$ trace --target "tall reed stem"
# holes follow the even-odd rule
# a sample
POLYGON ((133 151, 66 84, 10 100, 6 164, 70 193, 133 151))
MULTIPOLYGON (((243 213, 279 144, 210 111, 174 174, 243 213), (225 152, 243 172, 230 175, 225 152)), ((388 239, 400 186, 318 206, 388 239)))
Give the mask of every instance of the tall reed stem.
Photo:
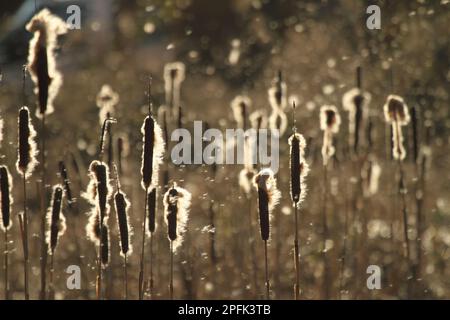
POLYGON ((268 255, 267 240, 264 240, 264 246, 265 264, 265 277, 266 295, 266 299, 269 300, 270 300, 270 285, 269 274, 268 259, 268 255))
POLYGON ((170 298, 172 301, 174 296, 173 279, 173 244, 171 240, 170 243, 170 277, 169 290, 170 298))
POLYGON ((342 292, 344 289, 344 275, 346 259, 347 250, 348 230, 348 211, 349 207, 348 202, 349 202, 348 197, 348 192, 347 187, 348 186, 344 185, 345 201, 345 205, 344 226, 344 230, 343 245, 341 257, 340 273, 339 278, 339 299, 342 299, 342 292))
POLYGON ((128 300, 128 276, 127 267, 128 269, 127 262, 127 254, 125 254, 124 259, 123 267, 124 271, 124 299, 127 300, 128 300))
POLYGON ((149 290, 150 298, 153 298, 154 279, 153 276, 153 232, 151 232, 150 235, 150 275, 149 286, 149 290))
POLYGON ((404 247, 407 266, 407 298, 409 298, 410 294, 411 285, 410 281, 411 271, 411 267, 410 262, 411 264, 410 253, 410 248, 408 236, 408 217, 406 197, 406 188, 404 178, 404 171, 403 166, 401 160, 398 161, 399 179, 399 192, 401 197, 403 224, 404 247))
POLYGON ((324 165, 323 170, 324 173, 323 177, 324 181, 323 182, 323 202, 322 219, 323 229, 322 233, 323 239, 322 250, 322 254, 324 266, 324 273, 323 290, 324 298, 325 300, 329 299, 330 294, 329 289, 329 269, 326 252, 327 250, 326 243, 328 236, 327 210, 328 192, 328 179, 327 175, 328 171, 328 165, 324 165))
POLYGON ((50 257, 50 271, 49 288, 49 299, 52 300, 54 299, 54 253, 53 251, 50 257))
POLYGON ((296 280, 294 289, 295 293, 295 300, 299 300, 300 296, 300 256, 299 245, 298 224, 298 209, 296 204, 294 202, 294 209, 295 229, 294 250, 295 260, 295 264, 296 280))
POLYGON ((103 225, 104 224, 100 223, 100 237, 97 254, 97 268, 96 289, 96 296, 97 300, 101 300, 102 298, 102 275, 101 258, 102 246, 103 240, 102 242, 103 229, 103 225))
POLYGON ((146 187, 145 192, 145 197, 144 212, 142 228, 142 241, 141 258, 140 262, 139 283, 139 300, 142 300, 144 295, 144 270, 145 248, 145 230, 147 214, 148 191, 148 187, 146 187))
POLYGON ((8 253, 9 255, 8 248, 8 230, 6 227, 4 235, 4 245, 5 249, 4 254, 4 271, 5 269, 4 276, 4 294, 5 298, 3 299, 8 300, 9 298, 9 290, 8 271, 8 253))
POLYGON ((249 223, 249 237, 250 251, 252 267, 253 286, 255 295, 259 292, 258 287, 258 282, 257 278, 258 270, 258 265, 256 260, 255 239, 255 225, 254 220, 252 217, 252 193, 250 194, 249 205, 249 211, 248 215, 249 223))
POLYGON ((40 298, 45 300, 46 296, 46 276, 47 254, 47 244, 45 240, 45 236, 46 214, 45 210, 46 202, 46 117, 45 112, 42 114, 41 131, 41 137, 42 141, 41 150, 41 158, 42 174, 41 181, 42 179, 41 194, 41 262, 40 266, 41 278, 41 289, 40 298))
POLYGON ((25 300, 29 300, 29 261, 28 238, 28 220, 27 207, 26 203, 27 203, 26 180, 26 176, 23 172, 23 186, 24 204, 23 211, 24 209, 23 220, 23 242, 24 264, 24 294, 25 300))

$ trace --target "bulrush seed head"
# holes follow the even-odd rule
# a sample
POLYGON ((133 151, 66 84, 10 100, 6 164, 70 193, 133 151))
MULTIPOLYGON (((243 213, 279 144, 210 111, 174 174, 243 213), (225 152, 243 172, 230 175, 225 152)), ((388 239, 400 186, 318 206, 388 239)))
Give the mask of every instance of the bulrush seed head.
POLYGON ((141 131, 143 135, 143 146, 141 167, 142 181, 142 186, 144 189, 148 189, 156 187, 158 182, 158 177, 159 167, 162 162, 164 151, 164 141, 162 137, 162 130, 152 116, 147 116, 144 121, 141 131))
POLYGON ((245 130, 247 127, 247 119, 251 105, 251 101, 249 97, 247 96, 238 95, 233 99, 231 103, 231 107, 233 112, 233 115, 237 125, 237 127, 245 130))
POLYGON ((188 216, 191 199, 191 194, 186 190, 176 185, 174 185, 165 193, 163 201, 164 202, 165 220, 168 230, 168 236, 169 240, 173 242, 173 250, 176 251, 178 247, 182 244, 184 233, 186 232, 186 228, 188 220, 188 216))
POLYGON ((267 168, 262 170, 254 177, 253 184, 257 191, 258 195, 258 204, 260 225, 260 229, 262 240, 267 241, 270 237, 270 221, 273 211, 273 210, 278 203, 281 197, 281 192, 277 189, 276 180, 273 171, 267 168))
POLYGON ((306 188, 305 179, 309 171, 309 167, 304 158, 306 143, 304 138, 301 134, 295 133, 289 138, 288 142, 290 146, 290 166, 291 180, 290 178, 291 186, 291 199, 293 203, 297 205, 301 203, 305 196, 306 192, 306 188))
POLYGON ((26 178, 29 178, 33 172, 38 162, 37 162, 36 158, 38 153, 36 144, 34 140, 36 136, 36 132, 31 122, 29 109, 25 106, 20 109, 19 113, 18 124, 19 130, 18 134, 19 138, 18 145, 19 143, 18 154, 18 158, 16 166, 19 173, 26 178))
POLYGON ((11 205, 13 204, 12 189, 12 178, 7 167, 3 165, 4 166, 0 166, 0 197, 1 217, 1 221, 0 228, 4 231, 10 229, 12 224, 11 217, 11 205))
POLYGON ((26 26, 27 31, 34 33, 34 35, 30 42, 28 61, 28 68, 30 72, 32 80, 36 85, 35 92, 38 96, 39 107, 36 114, 39 118, 46 114, 51 114, 53 111, 53 102, 59 90, 62 83, 62 76, 56 67, 55 53, 54 52, 57 44, 56 41, 58 36, 67 32, 67 24, 57 16, 51 14, 49 10, 43 9, 33 17, 26 26))
POLYGON ((59 238, 63 235, 66 229, 66 224, 64 215, 62 213, 62 202, 64 193, 62 185, 54 185, 53 190, 51 204, 47 211, 47 220, 48 228, 46 236, 46 240, 48 247, 48 254, 54 254, 59 238))

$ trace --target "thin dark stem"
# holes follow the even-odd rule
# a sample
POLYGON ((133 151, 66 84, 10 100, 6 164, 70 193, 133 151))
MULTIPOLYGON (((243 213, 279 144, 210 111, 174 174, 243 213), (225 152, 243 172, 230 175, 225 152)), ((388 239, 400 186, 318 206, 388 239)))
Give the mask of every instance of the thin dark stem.
MULTIPOLYGON (((417 187, 416 194, 416 206, 417 214, 416 212, 417 226, 417 234, 416 238, 417 254, 416 279, 421 277, 423 253, 422 246, 422 237, 424 228, 423 226, 424 222, 423 215, 423 210, 425 199, 425 186, 426 164, 426 159, 424 154, 421 162, 420 169, 416 169, 418 173, 417 187)), ((418 165, 415 166, 418 167, 418 165)))
POLYGON ((410 292, 410 278, 409 280, 411 270, 410 267, 410 248, 408 236, 408 225, 409 227, 408 218, 407 206, 406 195, 406 188, 405 183, 403 166, 401 160, 398 161, 399 175, 399 192, 401 197, 402 205, 403 227, 404 244, 406 259, 408 270, 407 285, 408 283, 408 299, 410 292))
POLYGON ((264 240, 264 246, 265 264, 265 276, 266 294, 266 299, 269 300, 270 300, 270 283, 269 276, 268 257, 268 253, 267 244, 267 240, 264 240))
POLYGON ((341 259, 339 286, 339 299, 342 299, 342 291, 344 290, 343 285, 344 287, 344 280, 345 260, 347 252, 348 227, 348 205, 347 192, 347 188, 345 187, 346 206, 345 210, 344 221, 344 232, 343 245, 341 259))
POLYGON ((145 243, 145 229, 147 217, 147 213, 148 191, 148 187, 146 187, 145 190, 145 198, 144 211, 142 227, 142 243, 141 258, 140 262, 139 283, 139 300, 142 300, 144 295, 144 275, 145 243))
POLYGON ((103 225, 104 224, 100 223, 100 238, 98 246, 97 257, 97 269, 96 290, 96 296, 97 300, 101 300, 102 298, 102 275, 101 256, 102 246, 103 240, 102 242, 103 229, 103 225))
POLYGON ((153 289, 154 285, 153 272, 153 231, 150 235, 150 275, 149 288, 150 298, 153 298, 153 289))
POLYGON ((327 253, 326 243, 328 235, 327 211, 328 191, 328 180, 327 176, 328 166, 324 165, 323 169, 324 175, 323 174, 324 179, 323 184, 323 202, 322 219, 323 229, 322 233, 323 239, 322 250, 322 254, 324 266, 324 272, 323 291, 325 300, 329 299, 329 273, 327 257, 326 253, 327 253))
POLYGON ((4 276, 4 286, 5 300, 8 300, 9 298, 9 289, 8 284, 9 286, 8 277, 8 234, 8 230, 6 227, 4 235, 4 244, 5 248, 4 255, 4 267, 5 271, 4 276))
POLYGON ((298 210, 297 205, 298 204, 294 203, 294 207, 295 229, 294 250, 295 260, 295 264, 296 280, 294 288, 295 296, 295 300, 298 300, 300 297, 300 256, 299 245, 298 224, 298 210))
POLYGON ((170 298, 172 301, 174 296, 173 279, 173 244, 171 240, 170 243, 170 277, 169 290, 170 298))
POLYGON ((42 114, 41 131, 42 146, 41 151, 41 164, 42 168, 41 175, 42 173, 41 198, 41 263, 40 267, 41 275, 41 299, 45 300, 46 296, 46 276, 47 254, 47 244, 45 240, 45 236, 46 214, 45 210, 46 196, 46 117, 45 112, 42 114))
POLYGON ((54 291, 54 251, 52 251, 52 253, 50 257, 50 278, 49 289, 50 295, 49 299, 52 299, 53 301, 54 291))
POLYGON ((125 253, 123 266, 124 270, 124 299, 127 300, 128 300, 128 281, 127 264, 127 253, 126 255, 125 253))
POLYGON ((24 292, 25 300, 29 300, 29 287, 28 283, 29 279, 29 262, 28 239, 28 218, 26 202, 27 204, 26 182, 26 176, 24 171, 23 176, 23 187, 24 201, 23 228, 23 240, 24 262, 24 292))
POLYGON ((249 238, 252 268, 253 284, 255 295, 257 295, 258 289, 257 273, 258 271, 258 264, 256 260, 255 245, 255 227, 254 220, 252 217, 252 194, 250 194, 249 203, 249 211, 248 215, 249 223, 249 238))

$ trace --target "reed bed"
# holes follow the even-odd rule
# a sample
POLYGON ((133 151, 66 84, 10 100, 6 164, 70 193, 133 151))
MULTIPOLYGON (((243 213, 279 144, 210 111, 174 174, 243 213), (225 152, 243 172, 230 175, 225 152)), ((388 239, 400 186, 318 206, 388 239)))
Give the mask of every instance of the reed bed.
MULTIPOLYGON (((161 49, 162 54, 138 58, 139 41, 122 51, 112 46, 107 53, 83 55, 95 62, 83 68, 66 68, 74 53, 73 34, 61 20, 47 10, 36 13, 27 26, 32 38, 20 85, 20 69, 12 65, 0 79, 0 205, 4 252, 0 279, 5 299, 297 299, 346 299, 447 298, 450 294, 448 283, 448 206, 445 174, 448 170, 448 134, 447 96, 434 66, 438 42, 427 43, 416 52, 397 38, 421 32, 402 20, 401 31, 388 33, 394 38, 390 53, 368 34, 353 37, 356 46, 351 48, 338 32, 301 16, 272 23, 265 19, 266 4, 261 4, 259 21, 252 25, 252 42, 232 36, 224 48, 217 32, 198 39, 198 46, 187 45, 199 33, 196 25, 183 31, 187 41, 174 40, 161 49), (214 161, 239 144, 200 136, 206 129, 216 129, 225 140, 227 129, 271 130, 277 134, 279 163, 275 169, 260 161, 264 140, 244 134, 243 163, 180 164, 177 157, 203 158, 205 147, 215 147, 214 161), (81 266, 81 291, 66 289, 66 267, 73 265, 81 266), (382 289, 368 288, 368 266, 379 266, 382 273, 382 289), (175 156, 173 146, 191 138, 190 147, 175 156), (186 134, 176 140, 171 138, 175 128, 186 134), (424 66, 411 60, 420 54, 424 66), (202 120, 202 133, 193 122, 202 120), (116 218, 110 219, 112 205, 116 218), (258 24, 267 21, 267 30, 258 24), (27 75, 33 88, 27 88, 27 75), (378 47, 376 55, 369 46, 378 47), (368 36, 367 44, 359 36, 368 36)), ((115 40, 127 43, 141 32, 150 36, 148 23, 144 28, 119 28, 123 35, 115 40)), ((407 20, 421 19, 429 26, 443 24, 438 20, 431 22, 416 8, 407 20)), ((307 6, 311 15, 322 5, 307 6)))

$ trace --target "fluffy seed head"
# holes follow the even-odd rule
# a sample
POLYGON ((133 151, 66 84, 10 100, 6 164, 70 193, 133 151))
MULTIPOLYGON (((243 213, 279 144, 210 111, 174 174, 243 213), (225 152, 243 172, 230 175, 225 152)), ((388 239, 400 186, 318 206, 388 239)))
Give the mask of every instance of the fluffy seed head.
POLYGON ((282 110, 286 108, 287 104, 287 88, 286 83, 282 80, 281 73, 279 73, 278 77, 274 79, 272 86, 269 88, 268 92, 268 96, 269 102, 273 110, 282 110))
POLYGON ((55 51, 57 37, 62 34, 66 33, 68 28, 64 21, 52 14, 47 9, 43 9, 33 17, 26 26, 27 31, 34 33, 34 35, 30 42, 28 61, 28 68, 30 72, 32 80, 36 85, 35 92, 38 96, 39 103, 39 107, 37 111, 37 116, 41 117, 45 114, 49 114, 53 112, 53 102, 58 92, 62 82, 62 76, 56 68, 55 51))
MULTIPOLYGON (((82 196, 92 205, 98 207, 98 212, 100 215, 100 221, 105 221, 109 214, 110 209, 109 202, 111 198, 112 194, 112 189, 109 176, 109 169, 106 164, 96 160, 91 162, 89 169, 89 176, 90 180, 86 191, 82 196)), ((93 211, 97 213, 97 210, 93 211)))
POLYGON ((3 231, 7 230, 11 228, 12 222, 10 217, 11 211, 11 206, 13 202, 12 191, 12 178, 7 167, 3 165, 4 166, 0 166, 0 192, 1 222, 0 227, 3 231))
POLYGON ((178 107, 180 100, 180 90, 181 84, 185 78, 185 67, 184 63, 180 62, 172 62, 174 63, 169 63, 165 65, 164 70, 165 92, 166 96, 166 103, 172 108, 178 107))
POLYGON ((86 234, 88 239, 96 245, 100 245, 100 216, 98 210, 98 209, 95 205, 88 213, 89 216, 88 223, 86 226, 86 234))
POLYGON ((99 118, 100 124, 103 124, 105 120, 108 116, 114 116, 115 112, 115 107, 119 101, 119 96, 108 84, 104 84, 101 89, 97 95, 96 100, 96 105, 100 108, 99 114, 99 118))
POLYGON ((131 234, 132 232, 131 227, 129 223, 129 213, 130 203, 125 194, 119 190, 118 190, 114 196, 115 208, 117 216, 118 221, 118 225, 120 237, 121 255, 124 257, 132 253, 132 247, 130 241, 131 234))
POLYGON ((298 205, 302 202, 306 194, 306 190, 305 179, 309 171, 309 167, 306 162, 304 158, 306 143, 304 138, 301 134, 295 133, 288 140, 290 147, 290 171, 291 177, 290 181, 291 187, 291 198, 294 204, 298 205))
POLYGON ((395 122, 402 126, 409 124, 410 118, 408 108, 402 97, 395 95, 389 95, 385 104, 383 108, 386 122, 391 123, 395 122))
POLYGON ((62 211, 62 201, 64 192, 62 185, 54 185, 53 190, 51 204, 47 211, 47 221, 48 229, 46 235, 46 241, 48 245, 49 254, 54 254, 55 249, 57 245, 59 237, 63 235, 66 229, 66 225, 65 218, 61 211, 62 211))
POLYGON ((282 136, 285 132, 287 128, 288 122, 286 114, 280 109, 273 109, 271 114, 269 118, 269 128, 273 130, 278 128, 280 136, 282 136))
POLYGON ((163 201, 164 205, 165 221, 167 225, 168 231, 168 236, 169 240, 173 242, 173 250, 176 251, 178 247, 182 244, 184 234, 187 226, 189 209, 191 201, 191 193, 184 189, 175 185, 174 185, 165 193, 163 201))
POLYGON ((239 184, 243 191, 248 195, 250 195, 253 178, 256 173, 256 171, 251 168, 246 167, 240 171, 239 178, 239 184))
POLYGON ((257 111, 252 112, 249 117, 250 123, 252 128, 258 130, 267 126, 267 118, 265 114, 261 111, 259 110, 255 110, 257 111))
POLYGON ((59 171, 61 178, 63 182, 64 190, 68 202, 69 208, 71 207, 73 202, 72 193, 70 185, 70 181, 68 177, 68 173, 65 165, 63 161, 59 161, 58 167, 59 165, 59 171))
POLYGON ((108 228, 105 224, 101 229, 102 236, 101 239, 101 250, 100 254, 101 256, 101 261, 102 267, 106 267, 108 265, 109 261, 110 250, 109 249, 110 244, 109 241, 109 230, 108 228))
POLYGON ((152 190, 148 193, 147 200, 147 205, 148 223, 146 231, 148 236, 151 236, 151 232, 152 234, 156 229, 156 204, 157 192, 157 188, 152 188, 152 190))
POLYGON ((329 131, 334 134, 338 133, 339 131, 339 127, 341 123, 341 119, 337 109, 335 106, 329 105, 325 105, 321 107, 320 112, 320 126, 321 130, 325 131, 329 131))
POLYGON ((156 187, 158 182, 158 175, 159 167, 162 162, 164 151, 164 141, 162 137, 162 131, 158 124, 151 116, 147 116, 144 121, 141 131, 143 135, 143 140, 142 163, 141 167, 142 181, 142 187, 145 189, 156 187))
POLYGON ((233 113, 234 118, 237 124, 237 127, 245 130, 247 127, 247 118, 249 110, 251 106, 251 101, 249 97, 247 96, 238 95, 232 100, 231 105, 231 106, 233 113))
POLYGON ((374 160, 370 160, 364 163, 361 174, 363 181, 363 189, 365 197, 369 197, 375 195, 378 191, 379 184, 379 180, 381 173, 381 168, 379 164, 374 160))
POLYGON ((36 144, 34 140, 36 136, 36 132, 31 122, 29 109, 25 106, 20 109, 19 113, 18 122, 18 146, 19 144, 18 153, 18 159, 16 165, 18 171, 21 175, 25 175, 25 178, 29 178, 34 170, 38 162, 37 163, 36 157, 38 152, 36 144))
POLYGON ((353 88, 344 94, 342 99, 343 105, 344 110, 348 111, 349 115, 349 142, 355 151, 357 150, 359 142, 359 137, 361 125, 363 121, 367 118, 368 112, 368 107, 371 99, 371 95, 367 92, 363 92, 360 88, 353 88))
POLYGON ((267 241, 270 237, 270 221, 272 214, 273 210, 278 203, 281 197, 281 192, 277 189, 276 180, 274 174, 272 170, 268 168, 262 170, 254 177, 253 184, 257 191, 258 195, 258 204, 260 225, 260 229, 262 240, 267 241))
POLYGON ((333 135, 339 132, 339 128, 341 121, 339 114, 335 106, 326 105, 321 107, 320 114, 320 127, 324 132, 322 150, 323 164, 326 165, 331 157, 335 154, 335 148, 333 144, 333 135))

